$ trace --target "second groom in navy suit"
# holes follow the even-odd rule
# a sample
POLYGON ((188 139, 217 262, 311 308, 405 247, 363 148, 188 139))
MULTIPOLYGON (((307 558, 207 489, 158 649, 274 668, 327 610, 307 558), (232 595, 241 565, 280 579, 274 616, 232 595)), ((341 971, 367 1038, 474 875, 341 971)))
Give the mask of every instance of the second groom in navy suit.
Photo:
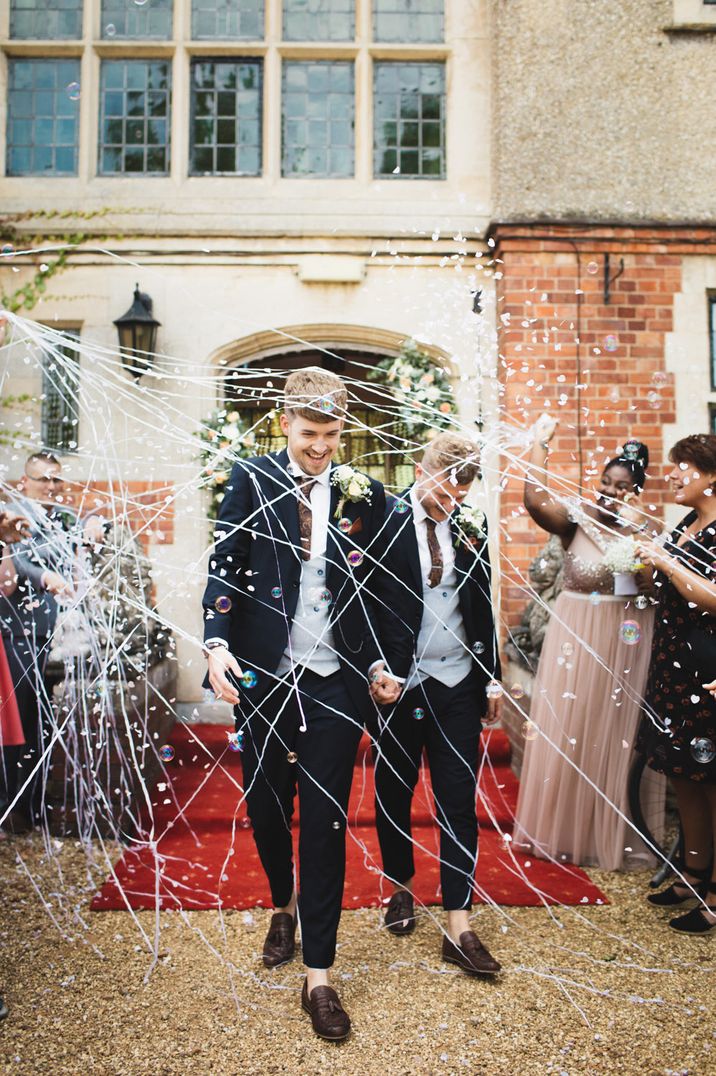
POLYGON ((406 681, 402 697, 394 710, 385 711, 376 751, 375 774, 377 826, 385 874, 396 888, 386 911, 385 924, 393 934, 410 934, 415 925, 412 879, 415 872, 410 820, 411 804, 424 748, 428 759, 440 833, 441 892, 448 919, 442 957, 472 975, 492 975, 501 969, 469 925, 477 852, 476 792, 482 722, 490 724, 499 719, 502 689, 492 606, 486 519, 482 511, 463 503, 480 471, 476 444, 462 435, 442 432, 429 442, 417 467, 415 485, 388 503, 378 595, 384 597, 377 605, 385 658, 393 674, 406 681))

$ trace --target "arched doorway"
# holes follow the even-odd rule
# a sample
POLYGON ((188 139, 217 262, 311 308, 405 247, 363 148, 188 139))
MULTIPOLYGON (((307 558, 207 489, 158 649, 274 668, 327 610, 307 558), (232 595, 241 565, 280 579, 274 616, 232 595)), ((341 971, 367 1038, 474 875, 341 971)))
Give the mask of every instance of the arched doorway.
MULTIPOLYGON (((255 439, 254 451, 258 454, 280 450, 285 446, 275 402, 283 378, 291 371, 309 366, 317 366, 333 371, 347 380, 350 396, 350 419, 343 436, 338 462, 349 461, 393 490, 403 489, 414 480, 413 464, 410 452, 417 444, 396 408, 387 403, 385 386, 369 378, 370 371, 382 360, 399 354, 406 338, 395 333, 350 326, 302 326, 284 330, 271 331, 223 349, 218 361, 224 368, 222 406, 238 411, 242 427, 252 429, 255 439)), ((447 356, 437 349, 425 347, 425 351, 441 366, 448 366, 447 356)))

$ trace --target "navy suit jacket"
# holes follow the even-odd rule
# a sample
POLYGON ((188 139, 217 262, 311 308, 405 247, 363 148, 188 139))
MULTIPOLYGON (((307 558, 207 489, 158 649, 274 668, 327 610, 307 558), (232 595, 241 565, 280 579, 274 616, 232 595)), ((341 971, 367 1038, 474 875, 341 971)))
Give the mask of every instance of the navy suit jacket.
MULTIPOLYGON (((377 613, 380 625, 380 638, 387 665, 396 676, 407 677, 416 654, 416 648, 423 617, 423 584, 415 524, 409 496, 410 490, 405 490, 398 499, 389 495, 382 544, 380 575, 377 584, 377 613)), ((459 602, 468 643, 473 651, 475 671, 479 682, 485 684, 494 677, 499 680, 501 673, 491 594, 491 574, 486 525, 484 538, 479 538, 474 545, 465 540, 456 523, 457 509, 450 518, 455 550, 455 569, 458 579, 459 602)))
MULTIPOLYGON (((260 681, 252 696, 261 695, 262 673, 274 674, 287 647, 298 600, 302 567, 296 484, 287 471, 289 460, 287 450, 236 462, 226 487, 214 533, 216 541, 211 557, 209 576, 204 596, 204 638, 224 638, 243 669, 255 670, 260 681), (230 598, 230 609, 226 612, 217 611, 217 599, 230 598)), ((369 698, 366 677, 370 665, 380 657, 371 591, 371 579, 379 553, 380 533, 385 513, 385 494, 381 483, 371 479, 370 500, 344 503, 340 518, 351 520, 351 530, 339 529, 335 515, 340 497, 339 489, 331 484, 325 584, 331 595, 329 614, 336 652, 348 687, 363 712, 374 708, 369 698), (347 558, 351 552, 363 555, 359 564, 351 565, 347 558)))

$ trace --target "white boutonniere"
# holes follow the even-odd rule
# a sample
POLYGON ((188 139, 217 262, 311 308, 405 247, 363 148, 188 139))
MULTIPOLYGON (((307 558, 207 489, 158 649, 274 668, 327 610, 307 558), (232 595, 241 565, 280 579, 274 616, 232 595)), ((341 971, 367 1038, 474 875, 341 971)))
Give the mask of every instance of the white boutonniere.
POLYGON ((335 468, 331 476, 331 482, 340 492, 340 497, 335 514, 335 518, 341 518, 346 500, 355 503, 371 500, 371 489, 370 480, 368 476, 353 469, 350 465, 344 464, 335 468))
POLYGON ((456 542, 456 546, 462 539, 469 547, 474 547, 478 542, 486 539, 486 515, 481 509, 468 505, 463 505, 454 519, 460 533, 456 542))

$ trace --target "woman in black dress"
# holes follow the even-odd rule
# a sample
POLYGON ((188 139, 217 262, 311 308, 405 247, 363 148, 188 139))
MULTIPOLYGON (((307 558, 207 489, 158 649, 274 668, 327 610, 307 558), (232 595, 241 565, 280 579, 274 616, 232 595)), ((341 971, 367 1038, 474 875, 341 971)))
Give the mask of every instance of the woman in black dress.
POLYGON ((716 930, 716 699, 704 688, 716 663, 716 434, 688 436, 675 444, 668 457, 675 464, 668 477, 676 503, 690 510, 664 544, 646 540, 638 544, 638 556, 654 569, 658 603, 644 710, 637 743, 652 768, 669 776, 675 790, 684 838, 684 857, 679 880, 647 900, 658 907, 672 907, 698 896, 699 902, 691 911, 670 921, 669 926, 682 934, 699 935, 716 930))

